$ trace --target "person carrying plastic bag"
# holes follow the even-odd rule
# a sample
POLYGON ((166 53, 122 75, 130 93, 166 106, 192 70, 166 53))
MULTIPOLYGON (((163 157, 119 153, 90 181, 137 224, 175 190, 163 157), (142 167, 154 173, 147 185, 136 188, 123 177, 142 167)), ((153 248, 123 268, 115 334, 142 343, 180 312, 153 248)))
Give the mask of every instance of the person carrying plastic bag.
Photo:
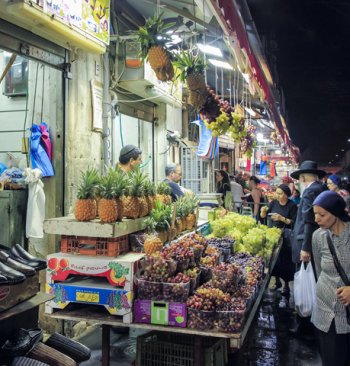
POLYGON ((307 317, 311 316, 315 303, 316 295, 316 284, 315 277, 311 262, 307 264, 302 263, 300 270, 294 274, 294 295, 295 309, 301 317, 307 317))

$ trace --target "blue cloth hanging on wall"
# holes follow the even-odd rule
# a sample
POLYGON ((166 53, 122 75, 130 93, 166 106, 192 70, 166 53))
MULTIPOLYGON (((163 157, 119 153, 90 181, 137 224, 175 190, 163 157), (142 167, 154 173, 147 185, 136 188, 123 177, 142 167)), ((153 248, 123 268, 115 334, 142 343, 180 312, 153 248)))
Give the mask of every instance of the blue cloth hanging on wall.
POLYGON ((261 161, 260 164, 260 170, 259 175, 267 175, 267 162, 265 161, 261 161))
POLYGON ((192 122, 200 127, 200 135, 198 147, 197 152, 197 156, 198 156, 204 159, 208 159, 212 160, 213 159, 217 156, 219 152, 219 148, 218 139, 217 137, 214 138, 210 129, 207 128, 202 120, 198 116, 198 120, 196 120, 192 122))
POLYGON ((32 167, 33 169, 37 168, 41 170, 44 177, 54 176, 54 171, 50 160, 44 148, 40 143, 41 139, 41 131, 38 125, 33 124, 31 128, 30 145, 30 155, 32 167))

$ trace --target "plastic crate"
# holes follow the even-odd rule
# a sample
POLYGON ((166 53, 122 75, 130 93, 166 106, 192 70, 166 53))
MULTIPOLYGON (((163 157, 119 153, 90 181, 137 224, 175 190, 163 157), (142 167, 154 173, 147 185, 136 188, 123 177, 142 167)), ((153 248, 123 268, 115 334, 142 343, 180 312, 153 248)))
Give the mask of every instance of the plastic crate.
MULTIPOLYGON (((137 366, 194 366, 194 360, 195 350, 194 337, 190 335, 172 333, 156 332, 151 332, 137 337, 137 366)), ((203 366, 224 366, 228 363, 227 348, 227 340, 210 337, 203 337, 203 347, 204 361, 203 366)))
POLYGON ((116 238, 85 237, 81 236, 69 236, 61 235, 61 252, 95 256, 105 256, 116 257, 129 251, 129 244, 128 235, 121 236, 116 238))

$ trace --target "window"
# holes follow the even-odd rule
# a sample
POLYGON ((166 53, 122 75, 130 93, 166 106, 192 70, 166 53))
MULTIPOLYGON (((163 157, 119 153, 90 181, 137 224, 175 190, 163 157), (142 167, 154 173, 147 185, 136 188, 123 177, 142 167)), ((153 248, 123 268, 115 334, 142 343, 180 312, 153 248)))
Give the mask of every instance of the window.
MULTIPOLYGON (((27 94, 28 78, 28 60, 20 56, 16 56, 15 60, 7 73, 5 79, 4 90, 3 94, 7 96, 13 97, 18 96, 22 96, 27 94)), ((11 58, 12 54, 4 51, 4 63, 3 61, 4 69, 9 62, 11 58)))

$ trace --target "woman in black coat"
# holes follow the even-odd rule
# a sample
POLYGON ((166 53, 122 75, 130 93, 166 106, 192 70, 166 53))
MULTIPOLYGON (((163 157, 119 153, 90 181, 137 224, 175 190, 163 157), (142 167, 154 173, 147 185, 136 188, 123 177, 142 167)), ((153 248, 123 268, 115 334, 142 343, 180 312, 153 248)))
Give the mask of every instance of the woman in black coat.
POLYGON ((267 206, 262 207, 261 212, 261 217, 263 218, 270 213, 272 225, 270 226, 281 228, 279 229, 284 229, 284 240, 279 257, 272 274, 276 276, 276 282, 275 289, 282 287, 281 278, 284 280, 285 284, 282 294, 288 295, 290 291, 289 286, 289 282, 293 280, 294 277, 295 267, 292 261, 292 257, 291 248, 288 242, 287 232, 290 236, 290 231, 296 219, 297 213, 297 207, 295 203, 288 198, 292 195, 292 193, 289 187, 282 183, 276 190, 275 194, 276 198, 267 206))

